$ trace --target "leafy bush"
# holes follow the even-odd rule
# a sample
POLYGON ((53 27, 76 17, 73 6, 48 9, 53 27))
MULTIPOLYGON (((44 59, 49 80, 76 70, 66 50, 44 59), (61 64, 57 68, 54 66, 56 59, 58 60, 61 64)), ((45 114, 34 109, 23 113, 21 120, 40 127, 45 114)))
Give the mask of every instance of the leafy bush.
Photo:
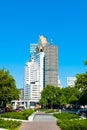
POLYGON ((53 116, 54 116, 58 119, 75 119, 79 118, 79 116, 74 114, 70 114, 65 112, 63 113, 53 114, 53 116))
POLYGON ((84 119, 77 119, 80 117, 77 115, 65 113, 61 113, 59 114, 53 114, 58 120, 57 121, 57 125, 60 126, 61 129, 64 130, 87 130, 87 119, 83 120, 84 119))
POLYGON ((60 126, 61 129, 64 130, 87 130, 87 119, 83 120, 84 119, 80 120, 74 120, 76 119, 72 120, 67 120, 63 119, 65 120, 59 120, 57 121, 57 125, 60 126))
POLYGON ((57 109, 53 110, 55 109, 49 109, 44 112, 46 113, 50 113, 59 112, 59 110, 55 110, 57 109))
POLYGON ((21 125, 21 122, 20 121, 16 121, 8 120, 0 119, 0 128, 4 128, 12 130, 16 130, 14 129, 21 125))
POLYGON ((23 110, 25 111, 17 112, 12 112, 4 113, 0 116, 6 118, 20 119, 27 120, 30 115, 35 111, 32 110, 23 110))

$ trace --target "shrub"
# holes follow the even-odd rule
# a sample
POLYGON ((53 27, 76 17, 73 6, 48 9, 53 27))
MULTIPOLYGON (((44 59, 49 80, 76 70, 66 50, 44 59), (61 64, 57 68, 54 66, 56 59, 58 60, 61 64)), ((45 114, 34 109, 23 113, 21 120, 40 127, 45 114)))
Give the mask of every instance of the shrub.
POLYGON ((6 118, 20 119, 27 120, 30 115, 35 111, 32 110, 23 110, 25 111, 17 112, 12 112, 4 113, 0 116, 6 118))
POLYGON ((79 116, 74 114, 70 114, 65 112, 63 113, 53 114, 53 116, 54 116, 58 119, 75 119, 79 118, 79 116))
POLYGON ((60 126, 61 129, 64 130, 87 130, 87 119, 83 120, 84 119, 79 120, 78 118, 80 117, 77 115, 65 113, 60 113, 62 114, 54 114, 54 115, 58 120, 57 121, 57 125, 60 126))
POLYGON ((0 128, 4 128, 12 130, 16 130, 14 129, 21 125, 21 122, 20 121, 16 121, 8 120, 0 119, 0 128))
POLYGON ((85 120, 81 119, 83 120, 67 120, 63 119, 65 120, 59 120, 57 121, 57 125, 60 126, 61 129, 64 130, 87 130, 87 119, 85 120))
POLYGON ((59 112, 59 110, 55 110, 57 109, 53 110, 55 109, 49 109, 44 112, 46 113, 50 113, 59 112))

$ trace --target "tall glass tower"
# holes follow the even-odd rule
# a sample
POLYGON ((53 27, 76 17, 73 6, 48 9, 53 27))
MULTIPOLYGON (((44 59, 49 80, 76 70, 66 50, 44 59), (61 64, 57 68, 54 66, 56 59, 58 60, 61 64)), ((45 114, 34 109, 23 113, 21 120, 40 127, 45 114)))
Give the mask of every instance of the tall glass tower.
POLYGON ((24 85, 24 99, 28 100, 27 99, 31 101, 29 102, 38 102, 40 98, 41 92, 43 90, 45 82, 44 79, 45 75, 44 77, 44 52, 41 52, 39 53, 34 56, 33 57, 30 61, 31 62, 27 62, 25 66, 25 70, 24 85))
POLYGON ((58 68, 57 63, 58 65, 58 48, 56 46, 48 44, 50 45, 46 46, 45 53, 45 84, 48 85, 52 85, 57 87, 58 85, 58 68))
POLYGON ((36 54, 36 50, 37 44, 33 43, 31 43, 30 46, 30 59, 34 58, 34 57, 36 54))
POLYGON ((25 64, 25 68, 24 81, 24 99, 29 100, 31 102, 37 102, 39 101, 41 92, 46 85, 51 85, 57 87, 58 85, 58 65, 57 67, 58 61, 58 48, 55 46, 48 43, 47 39, 43 36, 39 36, 38 43, 39 44, 30 44, 30 61, 25 64))
POLYGON ((40 36, 38 42, 37 48, 36 49, 37 53, 42 52, 46 53, 45 54, 45 69, 44 67, 45 71, 45 86, 48 85, 52 85, 57 87, 58 85, 58 50, 57 46, 55 46, 51 44, 49 44, 46 38, 42 36, 40 36))

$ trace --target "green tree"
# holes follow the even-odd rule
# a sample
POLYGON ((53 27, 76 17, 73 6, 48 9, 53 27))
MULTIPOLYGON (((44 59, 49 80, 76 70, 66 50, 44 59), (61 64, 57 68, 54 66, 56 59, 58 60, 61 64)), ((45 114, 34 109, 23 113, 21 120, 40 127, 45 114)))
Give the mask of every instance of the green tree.
POLYGON ((56 95, 57 97, 56 92, 56 87, 48 85, 47 85, 41 93, 41 97, 40 102, 42 106, 50 108, 53 108, 54 105, 56 105, 56 99, 57 99, 56 95))
POLYGON ((82 74, 78 74, 76 75, 76 79, 77 79, 75 83, 75 87, 82 91, 83 90, 86 88, 87 88, 87 72, 86 72, 82 74))
POLYGON ((72 95, 69 99, 69 103, 71 104, 75 104, 78 100, 78 98, 74 95, 72 95))
POLYGON ((67 104, 71 104, 71 105, 76 103, 77 102, 79 98, 80 92, 77 88, 73 87, 60 88, 48 85, 47 85, 41 93, 41 97, 40 102, 42 106, 50 108, 61 106, 65 106, 67 104))
MULTIPOLYGON (((87 103, 87 72, 86 72, 82 74, 77 74, 76 77, 77 79, 75 83, 75 87, 81 92, 79 100, 79 104, 86 105, 87 103)), ((85 62, 85 64, 86 64, 86 63, 85 62)))
POLYGON ((85 60, 84 63, 84 65, 87 65, 87 60, 85 60))
POLYGON ((63 94, 63 92, 60 88, 48 85, 47 85, 41 93, 41 97, 40 101, 41 105, 48 108, 52 108, 56 107, 60 105, 65 105, 66 103, 66 98, 63 94))
POLYGON ((81 92, 81 95, 79 99, 79 103, 82 105, 86 105, 87 103, 87 88, 85 89, 81 92))
POLYGON ((1 69, 0 72, 0 105, 5 106, 6 106, 7 103, 11 102, 11 100, 19 99, 19 92, 17 88, 16 87, 15 81, 13 77, 11 76, 13 75, 10 75, 9 71, 4 69, 1 69))
POLYGON ((62 88, 61 90, 63 94, 64 95, 66 100, 65 99, 67 105, 68 103, 69 105, 70 106, 76 106, 77 103, 79 99, 80 95, 81 92, 76 88, 74 87, 65 87, 67 88, 62 88))
POLYGON ((61 106, 66 105, 66 98, 64 94, 63 93, 60 97, 59 95, 58 101, 59 99, 59 105, 61 106))
POLYGON ((72 103, 71 102, 72 96, 75 100, 76 98, 76 102, 79 98, 80 94, 80 92, 77 88, 73 87, 65 87, 67 88, 63 88, 63 90, 62 90, 66 98, 67 105, 68 104, 72 103))

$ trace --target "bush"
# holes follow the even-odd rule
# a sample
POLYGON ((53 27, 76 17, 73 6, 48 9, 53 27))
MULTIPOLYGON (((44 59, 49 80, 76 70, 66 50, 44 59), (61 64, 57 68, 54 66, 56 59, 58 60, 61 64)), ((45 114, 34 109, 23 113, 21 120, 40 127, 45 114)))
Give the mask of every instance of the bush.
POLYGON ((50 113, 59 112, 59 110, 53 109, 49 109, 44 112, 46 113, 50 113))
POLYGON ((61 113, 55 114, 52 115, 54 116, 58 119, 75 119, 79 118, 79 116, 74 114, 70 114, 65 112, 61 113))
POLYGON ((12 130, 16 130, 14 129, 21 125, 21 122, 20 121, 16 121, 8 120, 0 119, 0 128, 4 128, 12 130))
POLYGON ((1 117, 8 118, 19 119, 28 120, 28 117, 35 111, 31 110, 23 110, 25 111, 17 112, 10 112, 1 114, 1 117))
POLYGON ((78 118, 80 117, 77 115, 65 113, 60 113, 62 114, 53 114, 58 120, 57 121, 57 125, 60 126, 61 129, 64 130, 87 130, 87 119, 82 120, 84 119, 79 120, 78 118))
POLYGON ((57 121, 57 125, 60 126, 61 129, 64 130, 87 130, 87 119, 85 120, 81 119, 83 120, 67 120, 63 119, 65 120, 59 120, 57 121))

